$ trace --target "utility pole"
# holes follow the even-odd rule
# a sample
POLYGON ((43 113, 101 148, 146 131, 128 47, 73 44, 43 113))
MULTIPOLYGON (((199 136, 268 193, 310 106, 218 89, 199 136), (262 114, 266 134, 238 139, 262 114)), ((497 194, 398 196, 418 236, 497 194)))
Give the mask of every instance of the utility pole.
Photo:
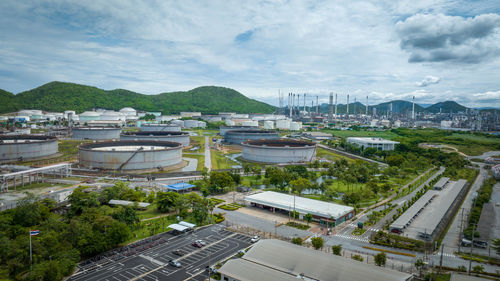
POLYGON ((440 262, 440 266, 439 273, 441 273, 442 269, 443 253, 444 248, 444 244, 442 244, 441 247, 441 251, 440 262))
POLYGON ((475 226, 477 225, 473 224, 472 233, 471 245, 470 250, 469 268, 468 274, 471 275, 472 258, 472 253, 474 245, 475 228, 475 226))

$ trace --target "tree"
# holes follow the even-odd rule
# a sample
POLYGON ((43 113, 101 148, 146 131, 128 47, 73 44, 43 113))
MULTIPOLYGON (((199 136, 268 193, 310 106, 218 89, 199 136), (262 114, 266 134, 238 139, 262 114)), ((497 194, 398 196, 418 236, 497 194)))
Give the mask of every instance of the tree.
POLYGON ((386 157, 386 161, 389 166, 393 166, 400 167, 405 160, 405 159, 402 155, 398 154, 397 155, 393 155, 389 156, 386 157))
POLYGON ((181 196, 181 195, 175 192, 158 192, 157 195, 156 201, 158 210, 163 213, 167 213, 168 212, 176 206, 177 202, 181 196))
POLYGON ((234 182, 229 172, 217 172, 214 171, 210 172, 210 183, 212 186, 224 188, 225 187, 231 186, 234 182))
POLYGON ((302 245, 303 240, 299 237, 296 237, 294 238, 290 241, 294 244, 298 245, 302 245))
POLYGON ((331 247, 332 251, 333 254, 336 255, 340 256, 341 254, 342 249, 342 245, 340 244, 336 245, 334 245, 331 247))
POLYGON ((485 269, 483 265, 477 265, 473 267, 472 270, 473 272, 478 273, 483 273, 485 269))
POLYGON ((380 253, 376 255, 375 254, 374 260, 375 258, 375 264, 378 266, 385 266, 387 257, 386 258, 386 254, 382 252, 383 253, 380 253))
POLYGON ((355 260, 362 262, 364 261, 363 257, 361 255, 357 254, 356 254, 352 256, 352 259, 355 260))
POLYGON ((312 221, 313 217, 312 214, 308 213, 309 214, 304 215, 304 219, 307 221, 308 225, 310 225, 308 224, 312 221))
POLYGON ((289 183, 292 187, 292 189, 300 195, 303 191, 311 187, 311 184, 309 180, 301 177, 297 178, 299 179, 293 180, 289 183))
POLYGON ((419 276, 422 276, 422 272, 421 271, 422 269, 425 264, 423 260, 421 259, 417 259, 414 265, 415 265, 415 266, 419 271, 419 276))
POLYGON ((317 250, 322 248, 324 244, 324 241, 322 237, 312 237, 311 240, 312 246, 317 250))
POLYGON ((496 239, 492 241, 492 246, 495 250, 497 253, 498 254, 500 255, 500 238, 496 239))

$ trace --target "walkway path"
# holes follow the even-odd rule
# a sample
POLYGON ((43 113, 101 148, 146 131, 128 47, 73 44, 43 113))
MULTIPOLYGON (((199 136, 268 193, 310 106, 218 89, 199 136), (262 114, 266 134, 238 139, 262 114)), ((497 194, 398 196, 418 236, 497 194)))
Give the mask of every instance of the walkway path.
POLYGON ((205 169, 206 167, 209 172, 212 168, 211 157, 210 145, 209 138, 208 136, 205 136, 205 169))

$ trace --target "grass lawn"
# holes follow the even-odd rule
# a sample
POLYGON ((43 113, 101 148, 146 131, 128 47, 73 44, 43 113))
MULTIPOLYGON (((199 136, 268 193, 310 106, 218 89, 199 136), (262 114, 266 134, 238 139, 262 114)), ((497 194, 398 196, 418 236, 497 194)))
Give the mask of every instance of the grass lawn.
POLYGON ((343 158, 347 160, 350 164, 350 162, 354 162, 355 160, 338 154, 328 150, 321 148, 318 147, 316 150, 316 154, 317 158, 325 158, 331 161, 335 161, 340 160, 343 158))
POLYGON ((229 203, 231 204, 226 204, 218 206, 218 208, 225 210, 232 211, 236 210, 242 207, 244 207, 245 206, 235 203, 229 203))
POLYGON ((381 131, 368 131, 362 130, 358 131, 348 130, 321 130, 321 132, 328 133, 332 133, 334 137, 340 137, 344 138, 351 137, 378 137, 391 140, 399 136, 389 130, 381 131))
POLYGON ((303 230, 306 230, 310 228, 310 226, 296 222, 287 222, 286 225, 292 227, 303 230))
POLYGON ((226 201, 225 200, 217 198, 209 198, 208 200, 212 202, 213 204, 217 205, 222 203, 226 201))
POLYGON ((192 158, 197 159, 198 160, 197 167, 197 171, 202 171, 204 166, 205 156, 200 154, 197 154, 183 153, 183 157, 192 158))
POLYGON ((231 169, 233 165, 237 165, 239 164, 224 156, 226 155, 221 152, 216 150, 212 150, 211 152, 211 156, 212 168, 217 170, 218 169, 231 169))
POLYGON ((360 236, 364 234, 367 230, 364 228, 356 228, 352 233, 352 235, 360 236))
POLYGON ((132 230, 132 238, 122 244, 125 245, 131 243, 135 241, 143 239, 163 232, 169 230, 167 227, 169 225, 176 222, 175 219, 170 219, 167 217, 161 217, 163 218, 152 219, 154 220, 143 221, 139 223, 139 226, 132 230))
POLYGON ((188 150, 188 153, 204 153, 205 143, 205 136, 200 135, 198 136, 190 136, 191 144, 193 147, 198 146, 199 146, 199 149, 194 151, 188 150))
POLYGON ((142 219, 147 219, 155 217, 162 215, 162 214, 157 208, 157 207, 156 203, 152 203, 151 205, 146 208, 146 210, 138 210, 137 213, 139 219, 144 220, 142 219))

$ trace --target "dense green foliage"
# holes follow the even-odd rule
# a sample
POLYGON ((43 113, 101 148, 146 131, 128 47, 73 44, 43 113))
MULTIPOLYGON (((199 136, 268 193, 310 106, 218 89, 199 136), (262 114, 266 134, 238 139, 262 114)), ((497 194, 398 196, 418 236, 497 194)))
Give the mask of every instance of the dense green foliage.
POLYGON ((459 104, 454 101, 446 101, 444 102, 439 102, 430 106, 425 109, 426 112, 437 113, 441 112, 444 113, 456 113, 460 111, 465 113, 466 109, 468 108, 459 104))
MULTIPOLYGON (((193 193, 182 195, 170 192, 151 193, 147 196, 140 188, 132 189, 122 182, 118 182, 112 187, 106 188, 101 192, 91 191, 86 187, 77 187, 68 199, 71 207, 58 209, 54 201, 47 199, 42 200, 30 194, 18 202, 18 207, 0 213, 0 270, 6 271, 11 279, 18 280, 62 280, 64 276, 70 275, 79 260, 99 254, 130 241, 156 234, 160 231, 161 222, 151 219, 146 222, 141 222, 135 205, 111 207, 107 205, 110 199, 130 200, 137 202, 148 201, 155 204, 162 211, 175 211, 177 216, 193 221, 200 225, 210 222, 209 215, 213 210, 215 205, 210 201, 193 193), (29 246, 29 230, 40 229, 40 234, 32 237, 33 253, 33 265, 30 271, 29 246)), ((214 218, 219 222, 225 219, 220 215, 214 218)))
POLYGON ((199 111, 206 114, 212 114, 224 111, 247 113, 270 113, 274 111, 273 106, 248 98, 236 91, 228 88, 211 86, 199 87, 189 91, 164 93, 156 95, 145 95, 122 89, 117 89, 108 91, 93 87, 71 83, 51 82, 37 88, 20 93, 14 96, 6 92, 0 92, 0 97, 8 102, 0 105, 0 113, 13 112, 22 109, 37 109, 49 111, 55 111, 74 110, 78 113, 95 108, 101 108, 118 110, 124 107, 132 107, 139 110, 150 111, 159 111, 165 114, 178 113, 182 111, 199 111))

